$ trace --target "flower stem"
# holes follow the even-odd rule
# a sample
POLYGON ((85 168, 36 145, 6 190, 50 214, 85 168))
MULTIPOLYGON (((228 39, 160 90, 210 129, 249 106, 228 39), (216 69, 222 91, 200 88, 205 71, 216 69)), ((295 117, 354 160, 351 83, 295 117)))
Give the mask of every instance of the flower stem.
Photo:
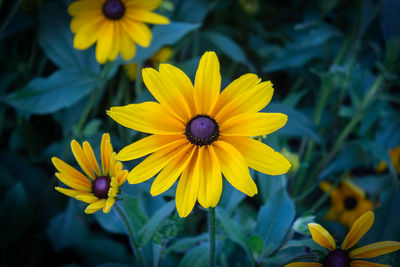
POLYGON ((135 234, 134 235, 133 229, 125 213, 121 208, 118 202, 114 205, 114 207, 118 214, 126 229, 127 233, 129 237, 131 247, 133 252, 136 257, 139 266, 144 267, 145 265, 143 257, 141 250, 138 246, 135 234))
POLYGON ((209 222, 209 240, 210 244, 209 249, 210 247, 209 260, 209 265, 210 267, 214 267, 215 265, 215 230, 216 226, 215 219, 215 208, 211 207, 212 208, 209 208, 208 218, 209 222))

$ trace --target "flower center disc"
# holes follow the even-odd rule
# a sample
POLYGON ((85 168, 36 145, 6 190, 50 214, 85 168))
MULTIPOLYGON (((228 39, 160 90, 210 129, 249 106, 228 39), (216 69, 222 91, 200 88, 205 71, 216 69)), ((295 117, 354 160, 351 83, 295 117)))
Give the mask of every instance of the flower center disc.
POLYGON ((106 17, 113 20, 117 20, 121 18, 124 15, 125 11, 125 7, 123 3, 119 0, 107 0, 103 5, 103 12, 106 17))
POLYGON ((356 208, 358 202, 356 198, 351 196, 352 197, 346 197, 344 200, 344 205, 347 210, 352 210, 356 208))
POLYGON ((214 119, 208 116, 202 115, 198 115, 189 121, 186 126, 186 130, 185 134, 189 141, 193 144, 200 146, 209 145, 218 139, 219 133, 219 129, 217 124, 214 119))
POLYGON ((92 191, 95 196, 100 199, 105 199, 108 197, 108 193, 110 186, 111 178, 107 176, 100 176, 93 181, 92 186, 92 191))
POLYGON ((350 265, 350 259, 346 252, 342 251, 344 250, 337 249, 337 250, 330 251, 324 261, 323 267, 349 267, 350 265))

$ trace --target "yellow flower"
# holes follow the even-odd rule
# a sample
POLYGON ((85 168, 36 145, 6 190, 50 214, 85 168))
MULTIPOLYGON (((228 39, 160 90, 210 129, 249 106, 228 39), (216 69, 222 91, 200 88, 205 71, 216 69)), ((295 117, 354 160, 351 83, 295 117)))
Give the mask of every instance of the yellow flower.
MULTIPOLYGON (((392 163, 398 175, 399 173, 400 175, 400 146, 397 147, 393 149, 389 149, 388 152, 392 163)), ((378 166, 376 171, 378 172, 376 173, 381 173, 385 171, 387 168, 387 164, 385 161, 381 161, 378 166)))
MULTIPOLYGON (((168 61, 171 57, 173 53, 173 52, 172 48, 168 47, 163 47, 149 59, 149 62, 146 61, 145 64, 155 67, 159 65, 160 63, 164 63, 168 61)), ((139 67, 136 63, 130 63, 124 65, 125 70, 128 77, 131 81, 135 80, 136 78, 139 67)))
MULTIPOLYGON (((373 209, 374 207, 371 201, 367 200, 365 191, 349 180, 347 179, 343 181, 342 180, 341 184, 330 193, 331 207, 326 215, 326 219, 338 222, 345 225, 350 228, 357 219, 363 214, 368 211, 373 209)), ((329 182, 320 182, 320 187, 324 192, 328 192, 332 186, 329 182)))
POLYGON ((136 50, 135 43, 145 47, 149 47, 152 36, 150 29, 145 23, 160 24, 169 24, 168 18, 151 12, 161 4, 162 0, 79 0, 72 3, 68 8, 68 12, 73 17, 71 23, 71 30, 75 35, 73 43, 75 48, 82 50, 86 49, 97 42, 96 49, 96 59, 101 64, 105 63, 107 59, 113 61, 120 53, 123 59, 128 60, 133 58, 136 50))
POLYGON ((379 264, 356 259, 363 258, 371 258, 390 253, 400 249, 400 242, 392 241, 388 241, 378 242, 364 246, 352 249, 372 226, 374 219, 374 214, 372 211, 368 211, 355 221, 345 239, 340 247, 337 247, 335 241, 328 231, 318 224, 314 223, 308 224, 313 240, 329 250, 322 263, 312 262, 295 262, 284 266, 289 267, 321 267, 323 266, 328 267, 332 266, 339 267, 343 266, 358 267, 391 267, 387 265, 379 264))
POLYGON ((296 172, 300 165, 299 158, 298 154, 293 153, 288 150, 285 148, 282 149, 282 154, 288 159, 292 166, 289 172, 292 173, 296 172))
POLYGON ((268 146, 250 137, 272 133, 286 124, 287 116, 280 113, 264 113, 258 112, 270 102, 273 93, 272 82, 263 82, 254 74, 246 74, 234 81, 220 93, 221 79, 219 62, 215 52, 206 52, 201 58, 193 85, 190 79, 179 69, 169 64, 160 64, 158 72, 151 68, 144 69, 142 73, 144 83, 158 102, 147 102, 112 108, 106 113, 123 126, 139 131, 152 134, 124 148, 117 154, 116 159, 123 161, 131 160, 151 154, 128 174, 128 181, 133 184, 144 182, 159 173, 153 182, 150 193, 154 196, 162 193, 169 189, 180 176, 176 192, 176 206, 180 216, 185 217, 192 211, 197 199, 204 208, 217 206, 222 190, 222 172, 226 179, 238 190, 250 196, 257 194, 257 187, 250 175, 248 167, 267 174, 276 175, 286 173, 290 167, 288 160, 268 146))
POLYGON ((63 161, 55 157, 51 159, 58 172, 54 175, 63 183, 73 189, 68 189, 60 187, 55 187, 56 190, 68 196, 72 197, 89 204, 84 213, 90 214, 102 209, 104 213, 108 213, 115 202, 116 197, 120 187, 126 180, 128 171, 122 169, 122 164, 114 159, 115 154, 112 147, 109 134, 103 134, 101 145, 101 160, 102 166, 101 170, 90 145, 86 140, 83 144, 83 148, 75 139, 71 143, 71 148, 76 160, 86 175, 82 173, 63 161))

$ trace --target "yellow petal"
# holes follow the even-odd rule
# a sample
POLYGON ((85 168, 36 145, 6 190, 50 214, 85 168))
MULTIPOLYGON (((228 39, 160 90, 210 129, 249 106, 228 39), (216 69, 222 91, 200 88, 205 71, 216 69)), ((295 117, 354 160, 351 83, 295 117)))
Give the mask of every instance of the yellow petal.
POLYGON ((101 157, 102 165, 103 175, 109 175, 110 163, 110 158, 113 151, 111 143, 109 134, 108 133, 104 133, 106 134, 103 134, 101 144, 101 157))
POLYGON ((222 141, 217 141, 213 143, 213 147, 216 154, 223 174, 230 184, 238 190, 250 196, 257 194, 257 187, 251 177, 249 173, 248 167, 245 160, 238 150, 230 144, 226 142, 222 141))
POLYGON ((179 181, 176 191, 176 196, 175 200, 178 213, 180 217, 186 217, 192 210, 195 204, 198 195, 199 187, 199 176, 201 172, 200 166, 198 158, 198 150, 197 148, 189 164, 183 172, 179 181))
POLYGON ((125 2, 126 7, 129 8, 138 8, 148 10, 153 10, 160 6, 162 1, 163 0, 145 0, 147 1, 139 0, 129 0, 125 2))
POLYGON ((131 8, 133 9, 127 9, 126 12, 125 16, 130 19, 135 21, 148 23, 155 24, 168 24, 170 20, 166 17, 143 9, 135 9, 131 8))
POLYGON ((82 148, 79 143, 75 140, 72 140, 71 143, 71 148, 75 158, 78 163, 82 169, 86 174, 88 176, 93 180, 95 179, 95 175, 85 154, 82 148))
POLYGON ((220 67, 217 55, 213 51, 209 52, 205 52, 201 58, 196 74, 195 78, 194 89, 194 100, 197 112, 197 114, 210 114, 218 100, 218 98, 220 91, 221 82, 220 67))
POLYGON ((343 181, 344 186, 348 188, 351 192, 356 194, 360 197, 365 198, 365 194, 364 190, 351 181, 352 180, 347 179, 343 181))
POLYGON ((72 16, 83 15, 87 12, 99 11, 102 10, 102 1, 94 0, 87 0, 83 1, 76 1, 70 4, 68 8, 68 13, 72 16))
POLYGON ((150 194, 153 196, 159 195, 169 189, 175 182, 189 163, 192 157, 194 150, 194 146, 190 145, 187 145, 171 162, 167 164, 157 176, 153 183, 151 187, 150 194))
POLYGON ((221 137, 220 139, 225 141, 229 143, 235 147, 242 155, 246 160, 249 166, 250 167, 260 172, 270 175, 278 175, 283 174, 287 172, 291 166, 290 162, 281 154, 275 151, 267 145, 261 142, 249 137, 235 137, 231 136, 229 137, 221 137))
POLYGON ((108 213, 113 205, 114 205, 115 201, 115 198, 113 197, 109 197, 106 201, 105 205, 103 209, 104 214, 105 213, 108 213))
MULTIPOLYGON (((159 72, 163 79, 168 81, 169 85, 173 85, 176 89, 180 91, 181 95, 184 97, 185 101, 184 101, 187 105, 189 109, 190 117, 191 118, 197 115, 194 102, 193 96, 193 92, 194 88, 192 83, 188 76, 184 72, 177 68, 169 64, 159 64, 159 72)), ((186 105, 182 103, 182 107, 186 109, 186 105)))
POLYGON ((76 199, 84 202, 90 204, 98 201, 100 199, 98 198, 91 193, 87 193, 85 194, 79 194, 75 196, 76 199))
POLYGON ((126 161, 136 159, 157 151, 163 148, 180 139, 184 139, 187 138, 183 135, 151 135, 136 142, 125 147, 116 155, 116 159, 122 161, 126 161))
POLYGON ((350 263, 350 267, 390 267, 390 265, 381 264, 369 262, 365 261, 357 260, 355 261, 351 261, 350 263))
POLYGON ((331 183, 324 181, 322 181, 319 185, 321 189, 325 192, 327 192, 331 189, 332 185, 331 183))
POLYGON ((124 184, 126 180, 128 175, 128 171, 125 170, 123 171, 118 172, 117 177, 116 175, 117 182, 118 180, 118 185, 119 187, 123 185, 124 184))
MULTIPOLYGON (((134 56, 136 52, 136 48, 135 44, 129 37, 125 32, 122 32, 120 38, 119 46, 119 50, 121 54, 121 57, 125 60, 131 60, 134 56)), ((136 75, 137 69, 135 73, 135 77, 136 79, 136 75)))
POLYGON ((261 80, 257 75, 249 73, 241 76, 229 84, 221 93, 219 97, 216 105, 212 114, 215 118, 215 116, 219 110, 220 111, 223 107, 227 105, 228 102, 233 101, 237 98, 242 94, 250 90, 260 83, 261 80))
POLYGON ((113 21, 105 20, 103 23, 99 32, 98 40, 96 48, 96 58, 98 62, 102 64, 105 63, 111 52, 112 47, 115 36, 114 33, 115 33, 114 28, 114 23, 113 21))
POLYGON ((120 26, 118 23, 115 23, 114 26, 114 37, 112 42, 112 46, 109 53, 108 54, 108 59, 109 61, 113 61, 117 58, 120 48, 120 44, 124 35, 120 26))
POLYGON ((97 176, 101 176, 101 174, 99 166, 93 151, 91 145, 86 140, 83 144, 83 150, 89 162, 90 166, 94 171, 97 176))
POLYGON ((320 245, 330 250, 334 250, 336 249, 336 245, 335 241, 328 231, 320 225, 316 223, 309 223, 308 226, 312 236, 313 240, 320 245))
POLYGON ((85 192, 72 189, 68 189, 60 187, 55 187, 55 189, 61 193, 71 197, 74 197, 79 194, 85 193, 85 192))
POLYGON ((374 221, 374 214, 372 211, 368 211, 355 221, 345 239, 342 244, 341 249, 346 250, 354 246, 365 234, 371 227, 374 221))
POLYGON ((295 262, 285 265, 285 267, 323 267, 323 264, 322 263, 312 262, 295 262))
MULTIPOLYGON (((159 65, 159 63, 163 63, 168 61, 172 56, 173 54, 173 50, 171 47, 167 46, 162 48, 154 54, 151 58, 151 61, 152 59, 154 66, 159 65)), ((161 73, 161 68, 160 71, 161 73)))
POLYGON ((96 42, 99 37, 99 32, 103 24, 101 17, 97 17, 92 20, 85 20, 82 22, 76 18, 72 18, 71 28, 74 33, 74 28, 78 28, 74 37, 73 42, 74 48, 81 50, 87 49, 96 42))
POLYGON ((287 116, 283 114, 279 113, 244 113, 230 118, 223 123, 220 127, 220 131, 221 135, 232 136, 251 136, 266 135, 271 133, 281 128, 286 124, 287 120, 287 116))
POLYGON ((268 81, 269 82, 263 82, 259 84, 247 91, 242 94, 238 97, 230 101, 219 111, 217 111, 215 118, 217 121, 222 122, 229 118, 239 114, 244 113, 258 112, 268 104, 272 98, 273 90, 272 83, 268 81))
POLYGON ((156 152, 149 156, 139 164, 133 169, 131 171, 128 175, 128 179, 129 183, 134 184, 140 183, 147 180, 155 175, 171 161, 177 155, 189 145, 187 140, 182 140, 172 143, 168 146, 156 152))
POLYGON ((168 135, 175 134, 183 134, 185 131, 185 125, 174 117, 158 103, 154 102, 145 102, 138 104, 131 104, 126 106, 112 107, 107 113, 110 117, 120 124, 128 128, 143 132, 154 134, 168 135))
POLYGON ((152 37, 151 31, 150 30, 147 25, 143 24, 145 23, 137 22, 132 20, 127 18, 128 19, 125 19, 121 20, 121 24, 125 32, 125 34, 128 34, 131 39, 138 44, 143 47, 148 47, 150 44, 152 37))
POLYGON ((55 175, 61 182, 70 187, 77 190, 82 191, 90 192, 91 190, 91 185, 86 185, 75 179, 71 179, 62 173, 55 173, 55 175))
POLYGON ((152 68, 146 68, 142 70, 143 81, 150 92, 156 99, 166 110, 170 110, 173 115, 178 118, 184 123, 190 119, 190 110, 183 96, 180 91, 175 84, 175 81, 170 80, 168 76, 163 75, 152 68))
POLYGON ((52 157, 52 162, 56 169, 60 172, 68 179, 80 184, 85 185, 89 187, 91 187, 91 183, 89 179, 80 172, 68 164, 61 160, 55 157, 52 157))
POLYGON ((350 258, 370 258, 390 253, 396 251, 400 249, 400 242, 394 241, 381 241, 383 242, 379 242, 368 245, 352 250, 349 254, 350 258))
POLYGON ((200 185, 198 197, 199 202, 204 208, 215 207, 218 203, 220 199, 222 191, 222 179, 221 170, 218 159, 215 153, 213 146, 207 146, 204 148, 203 159, 203 163, 202 167, 203 173, 202 178, 200 181, 200 185))
POLYGON ((105 206, 106 200, 107 199, 100 199, 102 200, 97 200, 99 201, 93 203, 89 205, 88 206, 85 210, 85 213, 88 214, 92 214, 101 209, 105 206))

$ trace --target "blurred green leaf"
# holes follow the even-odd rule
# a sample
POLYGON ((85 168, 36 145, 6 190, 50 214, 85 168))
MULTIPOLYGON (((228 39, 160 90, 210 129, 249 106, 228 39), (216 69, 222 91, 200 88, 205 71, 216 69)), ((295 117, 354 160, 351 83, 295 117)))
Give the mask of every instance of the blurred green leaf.
POLYGON ((255 235, 250 236, 249 241, 250 246, 251 250, 258 254, 262 252, 264 248, 264 240, 259 236, 255 234, 255 235))
POLYGON ((267 203, 277 192, 286 187, 287 181, 285 175, 273 176, 267 175, 263 173, 258 172, 257 175, 257 179, 259 187, 260 195, 262 199, 263 203, 267 203))
POLYGON ((185 252, 196 244, 201 243, 208 240, 208 238, 209 238, 207 233, 206 233, 193 237, 187 237, 179 239, 166 249, 165 253, 167 254, 171 252, 171 251, 180 252, 185 252))
POLYGON ((9 95, 2 99, 6 103, 18 109, 36 114, 48 114, 59 110, 71 106, 94 90, 99 81, 99 77, 90 73, 77 70, 60 70, 45 78, 37 78, 33 80, 26 86, 22 89, 9 95))
POLYGON ((145 245, 149 242, 150 242, 154 235, 160 228, 162 224, 174 210, 175 209, 175 205, 174 201, 171 201, 161 207, 150 219, 141 229, 138 234, 138 243, 140 247, 144 246, 145 245))
POLYGON ((124 234, 126 233, 125 228, 114 208, 112 208, 109 213, 97 212, 93 215, 102 228, 107 231, 112 233, 119 234, 124 234))
POLYGON ((99 131, 99 128, 102 123, 102 120, 98 119, 94 119, 90 121, 85 125, 85 126, 82 131, 82 135, 85 137, 90 137, 94 135, 95 133, 99 131))
POLYGON ((203 243, 195 247, 185 254, 185 255, 179 265, 179 267, 200 267, 207 266, 209 258, 209 247, 207 243, 203 243))
POLYGON ((295 220, 293 224, 293 230, 297 232, 298 233, 305 235, 310 235, 310 230, 309 232, 308 224, 314 222, 315 216, 303 216, 305 217, 300 217, 295 220))
POLYGON ((177 13, 177 20, 180 21, 188 22, 193 23, 201 23, 209 12, 210 6, 209 2, 208 2, 204 0, 180 0, 179 3, 177 13))
POLYGON ((282 189, 275 194, 270 200, 269 202, 262 206, 259 212, 256 226, 254 232, 264 239, 265 243, 265 248, 270 252, 279 247, 283 241, 291 227, 295 214, 295 206, 293 202, 288 195, 285 189, 282 189))
POLYGON ((126 214, 135 232, 138 233, 141 228, 148 222, 148 218, 146 214, 143 212, 138 199, 134 197, 132 197, 126 194, 123 194, 122 197, 123 199, 121 201, 122 207, 126 214))
POLYGON ((224 178, 223 185, 223 190, 219 204, 219 206, 223 207, 225 211, 229 213, 230 212, 232 211, 245 199, 246 195, 239 191, 235 188, 225 179, 224 178))

